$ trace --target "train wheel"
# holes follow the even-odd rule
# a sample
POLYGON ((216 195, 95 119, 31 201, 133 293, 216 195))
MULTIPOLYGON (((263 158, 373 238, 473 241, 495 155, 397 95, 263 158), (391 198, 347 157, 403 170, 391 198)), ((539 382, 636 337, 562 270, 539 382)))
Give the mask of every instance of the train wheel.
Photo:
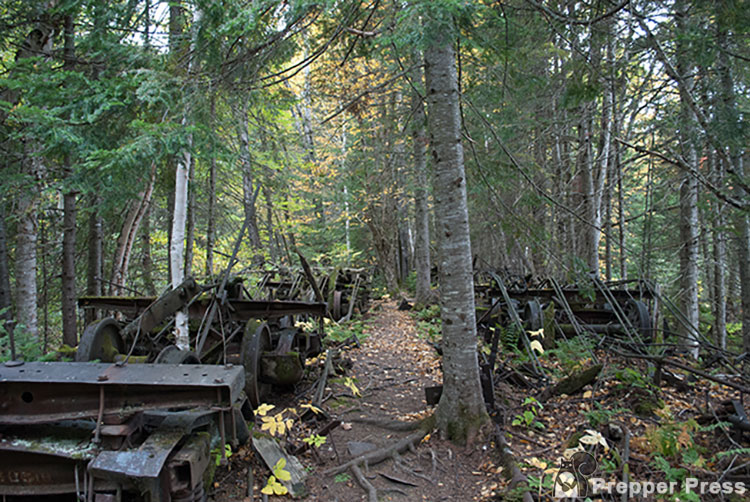
POLYGON ((252 407, 255 408, 260 404, 263 396, 268 389, 268 385, 261 382, 260 380, 261 358, 264 352, 272 350, 271 334, 268 325, 265 323, 258 325, 258 321, 252 320, 247 323, 242 342, 242 359, 245 372, 245 391, 252 407))
POLYGON ((648 308, 644 302, 633 299, 628 299, 624 307, 625 314, 630 323, 633 327, 641 336, 644 342, 649 343, 652 341, 653 335, 653 328, 651 322, 651 318, 649 314, 648 308))
POLYGON ((102 362, 114 362, 117 355, 125 352, 125 344, 121 336, 119 323, 113 317, 108 317, 95 322, 86 327, 82 336, 76 352, 75 361, 80 362, 86 362, 98 360, 102 362))
POLYGON ((194 352, 180 349, 174 345, 167 345, 157 356, 154 362, 158 364, 201 364, 199 357, 194 352))

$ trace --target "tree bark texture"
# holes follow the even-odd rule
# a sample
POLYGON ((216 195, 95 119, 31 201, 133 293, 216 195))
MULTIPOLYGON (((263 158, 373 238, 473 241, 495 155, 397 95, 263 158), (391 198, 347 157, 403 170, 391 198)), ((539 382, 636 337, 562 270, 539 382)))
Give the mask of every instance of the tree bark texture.
POLYGON ((128 278, 129 263, 132 253, 133 246, 137 237, 140 223, 150 204, 155 183, 156 171, 156 164, 152 164, 151 169, 150 176, 146 186, 143 191, 139 193, 137 199, 131 206, 124 220, 113 259, 112 268, 112 272, 109 291, 111 295, 121 295, 128 278))
MULTIPOLYGON (((413 123, 413 129, 412 133, 415 177, 415 188, 414 192, 415 204, 415 257, 416 279, 416 305, 423 305, 431 301, 431 276, 429 222, 427 167, 425 151, 427 140, 424 129, 426 120, 422 98, 416 91, 412 91, 413 123)), ((422 78, 421 70, 418 74, 420 82, 422 78)))
MULTIPOLYGON (((73 191, 67 191, 63 196, 63 238, 61 283, 62 287, 61 302, 62 325, 63 331, 63 343, 72 347, 77 345, 76 318, 76 274, 75 268, 77 197, 77 193, 73 191)), ((75 34, 72 14, 68 14, 65 18, 64 27, 64 68, 71 71, 74 65, 75 49, 74 41, 75 34)), ((70 155, 66 155, 64 161, 65 165, 64 169, 66 177, 70 177, 72 172, 72 161, 70 155)))
MULTIPOLYGON (((210 152, 209 182, 208 193, 208 212, 206 236, 206 266, 205 273, 208 278, 213 277, 213 249, 215 244, 216 236, 216 175, 217 167, 215 147, 212 144, 210 152)), ((216 92, 211 92, 210 105, 210 115, 211 127, 216 128, 216 92)))
MULTIPOLYGON (((680 193, 680 271, 681 309, 688 325, 681 330, 685 347, 694 358, 698 357, 699 350, 696 330, 699 328, 698 263, 699 254, 698 225, 698 180, 687 172, 682 178, 680 193)), ((699 168, 698 156, 696 148, 696 116, 688 103, 692 89, 692 74, 694 69, 688 58, 688 48, 682 39, 678 39, 677 58, 677 70, 685 85, 679 85, 681 123, 679 140, 682 157, 697 172, 699 168)), ((680 0, 676 5, 677 26, 680 33, 688 33, 688 6, 684 0, 680 0)))
POLYGON ((12 314, 11 310, 12 300, 10 284, 10 273, 8 257, 8 244, 6 226, 5 201, 0 199, 0 321, 12 319, 12 314))
POLYGON ((470 441, 488 419, 482 395, 477 355, 473 277, 463 152, 460 137, 461 123, 455 57, 451 39, 446 36, 444 27, 428 22, 425 28, 430 36, 437 37, 427 48, 424 53, 428 112, 428 123, 434 170, 433 180, 436 222, 439 244, 443 342, 443 392, 436 412, 437 426, 445 436, 458 443, 470 441))
POLYGON ((248 112, 245 104, 241 111, 239 136, 240 142, 240 156, 242 165, 243 185, 243 201, 244 215, 245 219, 248 223, 248 234, 251 245, 255 248, 260 248, 261 244, 257 221, 256 203, 258 192, 254 186, 254 179, 252 165, 252 158, 249 134, 249 127, 248 112))
MULTIPOLYGON (((98 296, 102 294, 102 276, 103 272, 102 259, 102 220, 98 213, 98 207, 99 201, 98 197, 94 196, 91 203, 89 218, 88 241, 87 280, 86 293, 90 296, 98 296)), ((97 317, 95 309, 85 309, 85 321, 87 325, 93 322, 97 317)))

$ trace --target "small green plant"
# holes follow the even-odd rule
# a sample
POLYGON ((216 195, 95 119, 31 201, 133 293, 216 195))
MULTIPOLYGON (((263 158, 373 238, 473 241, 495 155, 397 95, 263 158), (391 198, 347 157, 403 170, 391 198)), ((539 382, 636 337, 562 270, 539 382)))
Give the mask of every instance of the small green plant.
POLYGON ((344 483, 350 480, 351 480, 351 476, 347 473, 339 473, 334 477, 334 481, 337 483, 344 483))
MULTIPOLYGON (((214 457, 216 467, 220 465, 222 457, 222 448, 223 447, 219 446, 211 450, 211 453, 214 457)), ((223 449, 224 455, 227 459, 231 457, 232 453, 232 447, 228 444, 224 444, 223 449)))
POLYGON ((556 358, 559 362, 562 369, 565 374, 569 374, 578 369, 584 367, 588 358, 584 356, 588 354, 593 345, 589 338, 585 336, 573 337, 567 340, 562 340, 558 341, 556 347, 545 352, 544 357, 552 358, 556 358))
POLYGON ((606 408, 597 402, 593 402, 594 409, 581 412, 588 421, 591 427, 597 428, 601 425, 607 424, 611 421, 613 417, 619 414, 628 412, 629 410, 619 407, 611 409, 606 408))
POLYGON ((285 458, 281 457, 277 462, 272 469, 273 474, 269 477, 265 486, 261 490, 262 493, 268 495, 284 495, 288 493, 288 489, 278 481, 291 481, 291 475, 289 471, 283 470, 287 462, 285 458))
POLYGON ((416 321, 417 334, 419 338, 426 339, 432 342, 436 342, 440 340, 442 335, 442 322, 440 316, 440 309, 439 305, 431 305, 418 311, 413 312, 412 316, 416 321))
POLYGON ((331 323, 326 325, 326 336, 324 340, 329 344, 332 343, 342 343, 354 337, 361 341, 367 337, 365 330, 366 326, 364 322, 360 320, 351 320, 338 323, 331 323))
POLYGON ((317 434, 313 434, 310 436, 302 439, 303 442, 314 448, 318 448, 324 444, 327 440, 326 436, 322 436, 317 434))
POLYGON ((512 426, 518 426, 533 427, 539 429, 544 429, 545 426, 538 420, 539 412, 543 409, 543 405, 537 401, 534 397, 528 397, 523 401, 523 406, 528 408, 521 413, 515 416, 512 422, 512 426))

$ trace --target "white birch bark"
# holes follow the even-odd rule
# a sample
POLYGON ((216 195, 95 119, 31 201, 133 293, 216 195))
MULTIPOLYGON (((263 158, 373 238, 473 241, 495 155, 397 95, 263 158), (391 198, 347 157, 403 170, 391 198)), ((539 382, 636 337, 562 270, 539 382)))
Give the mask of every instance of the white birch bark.
MULTIPOLYGON (((170 248, 170 267, 172 288, 176 287, 185 279, 184 266, 185 235, 187 215, 189 174, 191 162, 192 134, 189 134, 186 150, 177 155, 177 163, 175 179, 174 207, 170 248)), ((187 312, 184 308, 175 314, 175 342, 179 349, 189 350, 189 337, 187 312)), ((191 55, 194 51, 196 36, 202 13, 200 9, 196 9, 193 14, 193 40, 191 44, 191 55)), ((183 127, 187 127, 190 123, 190 108, 186 102, 182 120, 183 127)), ((192 73, 193 62, 191 58, 188 67, 188 74, 192 73)))
POLYGON ((424 53, 428 112, 428 123, 434 168, 433 184, 434 188, 436 224, 439 241, 443 344, 443 393, 436 412, 437 425, 443 435, 459 443, 471 440, 488 417, 482 396, 477 355, 473 277, 463 150, 460 139, 460 120, 458 87, 453 46, 444 26, 431 20, 424 29, 434 38, 424 53))

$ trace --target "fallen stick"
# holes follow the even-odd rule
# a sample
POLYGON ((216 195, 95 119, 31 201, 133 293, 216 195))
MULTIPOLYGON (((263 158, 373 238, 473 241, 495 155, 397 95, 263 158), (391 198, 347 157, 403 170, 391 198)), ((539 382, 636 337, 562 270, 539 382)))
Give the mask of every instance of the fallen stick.
POLYGON ((330 348, 326 352, 326 359, 323 371, 318 383, 318 386, 316 390, 312 404, 319 408, 322 403, 328 375, 332 368, 332 365, 334 354, 330 348))

